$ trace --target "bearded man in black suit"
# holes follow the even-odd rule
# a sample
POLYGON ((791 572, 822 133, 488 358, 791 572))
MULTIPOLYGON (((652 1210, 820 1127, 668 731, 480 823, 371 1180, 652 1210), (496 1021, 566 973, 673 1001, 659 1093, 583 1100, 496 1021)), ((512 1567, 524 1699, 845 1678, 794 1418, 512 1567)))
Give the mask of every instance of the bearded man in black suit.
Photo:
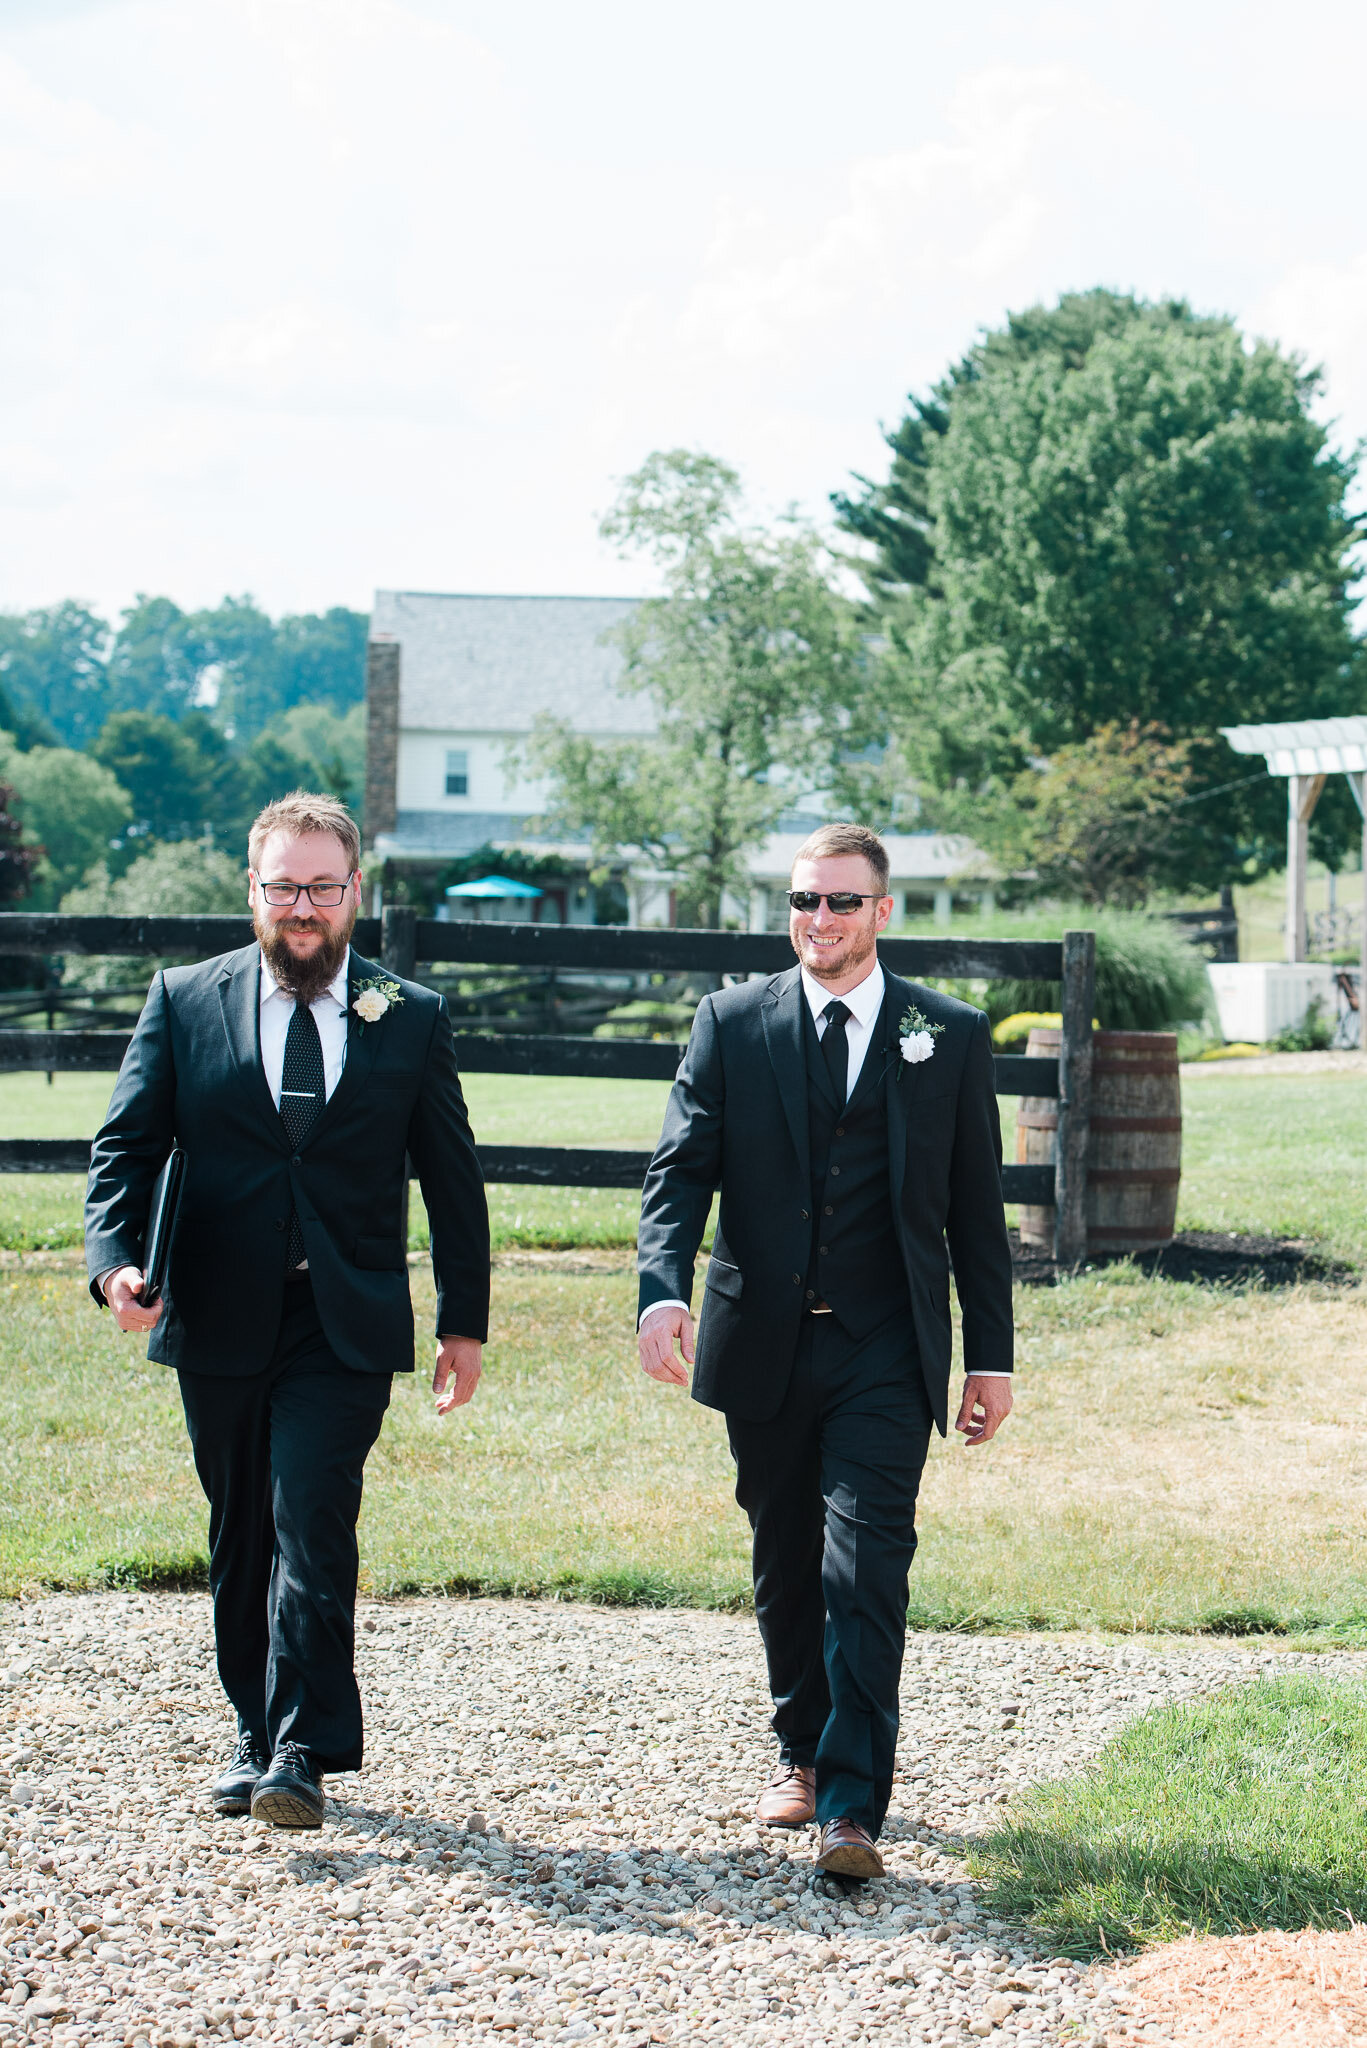
POLYGON ((290 1827, 318 1827, 324 1814, 323 1773, 360 1768, 364 1728, 353 1663, 358 1521, 364 1464, 389 1402, 392 1374, 414 1370, 414 1327, 401 1218, 410 1157, 428 1210, 437 1301, 436 1407, 444 1414, 474 1395, 487 1328, 490 1260, 487 1208, 443 998, 360 957, 349 945, 361 898, 358 828, 334 799, 296 792, 263 810, 249 833, 249 891, 257 942, 236 953, 156 975, 91 1154, 85 1240, 92 1293, 126 1331, 150 1332, 149 1355, 176 1370, 198 1473, 210 1504, 209 1546, 218 1672, 238 1719, 238 1745, 212 1792, 214 1809, 290 1827), (142 1267, 153 1183, 173 1143, 187 1153, 184 1193, 163 1298, 144 1303, 142 1267))
POLYGON ((857 1880, 883 1874, 876 1844, 891 1796, 917 1491, 933 1428, 947 1430, 951 1350, 948 1244, 962 1315, 966 1378, 956 1424, 971 1446, 988 1442, 1011 1409, 1012 1333, 1011 1262, 1000 1187, 1001 1145, 987 1017, 966 1004, 884 972, 875 945, 892 912, 887 851, 871 830, 845 823, 821 827, 800 847, 792 873, 790 933, 799 966, 703 998, 644 1188, 639 1243, 639 1350, 644 1371, 666 1384, 686 1385, 694 1351, 690 1304, 694 1263, 717 1188, 721 1205, 697 1335, 693 1398, 724 1411, 737 1473, 737 1499, 751 1521, 756 1609, 768 1666, 780 1763, 759 1801, 758 1818, 776 1826, 822 1825, 818 1867, 857 1880))

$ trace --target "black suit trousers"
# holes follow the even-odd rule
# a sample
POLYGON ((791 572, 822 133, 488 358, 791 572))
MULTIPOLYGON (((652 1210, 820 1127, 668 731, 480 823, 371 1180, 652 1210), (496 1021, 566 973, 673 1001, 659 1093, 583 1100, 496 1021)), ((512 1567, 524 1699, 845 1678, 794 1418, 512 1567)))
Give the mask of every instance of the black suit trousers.
POLYGON ((354 1673, 354 1618, 358 1565, 356 1535, 365 1460, 378 1435, 391 1393, 391 1376, 343 1367, 327 1343, 307 1276, 287 1281, 281 1326, 273 1355, 265 1369, 245 1377, 179 1373, 183 1404, 198 1473, 210 1506, 210 1574, 219 1678, 242 1723, 271 1753, 283 1739, 302 1743, 325 1772, 360 1768, 363 1750, 362 1710, 354 1673))
POLYGON ((804 1316, 788 1391, 777 1417, 763 1424, 726 1417, 737 1472, 736 1498, 751 1520, 756 1607, 775 1708, 772 1724, 785 1762, 816 1767, 818 1822, 847 1816, 877 1837, 887 1810, 893 1781, 910 1565, 916 1546, 915 1505, 934 1420, 906 1310, 867 1338, 855 1340, 832 1315, 804 1316))

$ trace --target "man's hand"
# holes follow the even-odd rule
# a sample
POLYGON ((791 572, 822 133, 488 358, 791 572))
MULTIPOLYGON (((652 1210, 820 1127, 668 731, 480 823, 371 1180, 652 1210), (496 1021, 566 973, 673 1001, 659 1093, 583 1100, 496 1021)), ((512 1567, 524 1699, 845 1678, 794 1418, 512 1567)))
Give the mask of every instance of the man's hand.
POLYGON ((140 1300, 144 1284, 144 1274, 135 1266, 126 1266, 111 1273, 104 1285, 105 1297, 120 1330, 126 1333, 147 1332, 154 1328, 162 1316, 164 1305, 163 1298, 148 1306, 140 1300))
POLYGON ((693 1321, 687 1311, 678 1307, 662 1307, 647 1314, 638 1331, 638 1347, 642 1369, 649 1376, 665 1384, 687 1386, 689 1381, 688 1367, 694 1362, 693 1321), (682 1354, 682 1363, 675 1351, 676 1339, 682 1354))
POLYGON ((436 1363, 432 1382, 437 1413, 444 1416, 454 1408, 469 1402, 476 1390, 481 1374, 482 1343, 474 1338, 444 1334, 438 1338, 436 1363))
POLYGON ((1013 1403, 1012 1384, 1009 1377, 971 1375, 966 1378, 961 1405, 954 1428, 965 1435, 967 1448, 988 1442, 1011 1411, 1013 1403))

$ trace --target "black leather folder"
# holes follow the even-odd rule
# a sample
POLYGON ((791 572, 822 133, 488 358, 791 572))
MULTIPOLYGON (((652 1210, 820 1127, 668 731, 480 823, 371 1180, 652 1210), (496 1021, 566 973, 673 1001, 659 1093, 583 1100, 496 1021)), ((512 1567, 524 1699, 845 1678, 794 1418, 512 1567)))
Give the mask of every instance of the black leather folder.
POLYGON ((187 1159, 185 1150, 174 1146, 154 1185, 149 1217, 145 1256, 144 1285, 140 1299, 146 1305, 159 1299, 164 1285, 178 1219, 185 1178, 187 1159))

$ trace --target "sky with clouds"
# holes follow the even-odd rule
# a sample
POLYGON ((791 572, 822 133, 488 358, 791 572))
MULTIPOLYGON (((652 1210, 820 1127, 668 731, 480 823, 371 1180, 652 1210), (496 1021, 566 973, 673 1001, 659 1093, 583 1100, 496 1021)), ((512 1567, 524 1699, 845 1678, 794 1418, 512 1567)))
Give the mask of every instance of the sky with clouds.
POLYGON ((25 608, 74 594, 111 610, 152 589, 192 606, 248 590, 274 611, 367 603, 375 586, 478 591, 634 592, 647 578, 597 539, 615 481, 655 446, 701 446, 738 464, 761 508, 796 501, 818 515, 851 472, 881 469, 880 426, 1003 311, 1097 283, 1192 299, 1325 365, 1326 412, 1345 441, 1367 434, 1367 237, 1361 113, 1367 14, 1338 0, 1152 0, 1143 8, 1027 4, 932 9, 913 0, 656 0, 0 0, 0 607, 25 608))

